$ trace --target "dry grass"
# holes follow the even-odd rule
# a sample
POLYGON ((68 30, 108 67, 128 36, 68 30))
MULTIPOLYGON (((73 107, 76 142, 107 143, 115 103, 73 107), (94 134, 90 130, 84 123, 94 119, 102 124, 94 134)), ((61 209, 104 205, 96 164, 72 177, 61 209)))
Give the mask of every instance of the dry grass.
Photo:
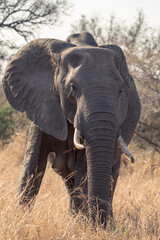
POLYGON ((42 185, 33 210, 31 211, 20 211, 17 201, 16 194, 16 188, 26 142, 26 137, 24 132, 19 136, 15 136, 11 141, 0 153, 0 236, 0 240, 34 240, 79 239, 84 240, 93 239, 141 239, 158 240, 160 236, 160 155, 151 153, 137 153, 133 146, 134 155, 137 161, 134 165, 129 164, 122 166, 121 173, 117 186, 113 205, 114 209, 115 223, 116 227, 111 226, 105 231, 98 226, 95 231, 88 225, 85 224, 80 215, 74 218, 68 214, 68 196, 64 184, 59 176, 54 173, 52 169, 48 166, 42 185))

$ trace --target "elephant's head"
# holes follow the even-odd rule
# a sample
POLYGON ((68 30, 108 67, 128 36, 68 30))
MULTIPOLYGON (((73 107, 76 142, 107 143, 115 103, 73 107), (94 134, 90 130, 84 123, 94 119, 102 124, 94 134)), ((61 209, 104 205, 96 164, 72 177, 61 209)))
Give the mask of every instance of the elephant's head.
MULTIPOLYGON (((76 147, 80 149, 85 148, 87 163, 88 187, 89 206, 90 214, 94 220, 94 208, 99 210, 102 224, 106 222, 107 210, 107 204, 109 192, 113 154, 118 140, 119 146, 129 154, 128 150, 120 136, 122 129, 129 117, 130 109, 130 105, 134 98, 136 91, 133 80, 129 74, 124 55, 122 51, 118 46, 110 45, 98 46, 90 34, 85 33, 80 36, 89 36, 89 39, 81 37, 81 42, 78 34, 72 42, 69 37, 67 41, 62 41, 50 39, 40 39, 32 41, 20 50, 8 65, 3 80, 4 89, 10 104, 16 109, 20 111, 25 111, 28 117, 43 131, 62 141, 66 140, 68 135, 68 121, 74 126, 75 130, 74 140, 76 147), (83 145, 80 141, 80 135, 83 140, 83 145)), ((130 137, 131 133, 126 141, 130 142, 130 137)))

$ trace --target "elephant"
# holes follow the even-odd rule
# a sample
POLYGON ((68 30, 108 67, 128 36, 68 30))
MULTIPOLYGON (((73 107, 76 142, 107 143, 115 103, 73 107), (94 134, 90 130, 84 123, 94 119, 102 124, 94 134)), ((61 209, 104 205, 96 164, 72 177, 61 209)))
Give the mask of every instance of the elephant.
POLYGON ((118 178, 121 159, 123 153, 127 156, 134 162, 134 159, 127 146, 130 142, 133 135, 140 116, 141 107, 139 98, 134 81, 129 72, 125 56, 121 48, 116 45, 98 45, 92 35, 88 31, 71 35, 64 41, 53 39, 37 39, 33 40, 20 49, 16 55, 12 58, 7 67, 2 80, 5 93, 10 104, 18 111, 25 112, 27 116, 32 122, 29 132, 28 141, 18 185, 18 193, 20 196, 20 204, 26 205, 34 201, 39 190, 48 160, 51 164, 52 168, 61 176, 67 187, 70 199, 70 211, 76 213, 80 211, 94 224, 96 221, 106 227, 109 218, 113 216, 112 204, 114 192, 118 178))

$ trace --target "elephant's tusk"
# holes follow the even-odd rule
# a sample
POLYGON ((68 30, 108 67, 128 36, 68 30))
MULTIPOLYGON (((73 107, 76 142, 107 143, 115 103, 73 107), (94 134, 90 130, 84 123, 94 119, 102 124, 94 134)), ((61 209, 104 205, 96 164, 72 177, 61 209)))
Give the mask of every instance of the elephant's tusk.
POLYGON ((135 161, 135 160, 128 148, 125 143, 122 137, 121 136, 120 134, 117 140, 117 144, 118 146, 125 155, 130 158, 132 163, 136 162, 135 161))
POLYGON ((74 144, 76 148, 80 150, 84 149, 84 147, 80 142, 80 131, 76 128, 75 127, 74 136, 74 144))

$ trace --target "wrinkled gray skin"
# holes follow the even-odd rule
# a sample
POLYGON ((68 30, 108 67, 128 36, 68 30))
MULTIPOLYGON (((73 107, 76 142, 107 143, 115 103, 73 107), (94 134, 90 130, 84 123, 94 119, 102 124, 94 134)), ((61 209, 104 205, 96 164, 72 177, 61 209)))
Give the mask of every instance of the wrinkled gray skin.
POLYGON ((64 179, 70 195, 71 211, 78 212, 79 209, 86 214, 95 222, 97 207, 100 212, 98 218, 100 223, 106 226, 107 220, 107 215, 112 217, 112 203, 113 195, 119 172, 121 153, 116 143, 117 137, 121 134, 127 146, 131 139, 140 115, 140 102, 133 79, 129 73, 124 55, 121 49, 115 45, 108 45, 98 46, 93 37, 88 33, 70 35, 65 42, 53 39, 38 39, 29 43, 21 49, 10 62, 4 75, 3 82, 4 89, 9 102, 16 109, 20 111, 26 111, 27 116, 32 122, 29 135, 28 143, 23 163, 23 166, 19 182, 18 193, 23 192, 21 199, 21 203, 28 203, 35 198, 38 193, 45 170, 48 158, 52 164, 53 169, 64 179), (75 150, 73 143, 74 127, 79 130, 83 139, 85 148, 84 150, 75 150), (28 186, 26 183, 30 178, 28 186))

